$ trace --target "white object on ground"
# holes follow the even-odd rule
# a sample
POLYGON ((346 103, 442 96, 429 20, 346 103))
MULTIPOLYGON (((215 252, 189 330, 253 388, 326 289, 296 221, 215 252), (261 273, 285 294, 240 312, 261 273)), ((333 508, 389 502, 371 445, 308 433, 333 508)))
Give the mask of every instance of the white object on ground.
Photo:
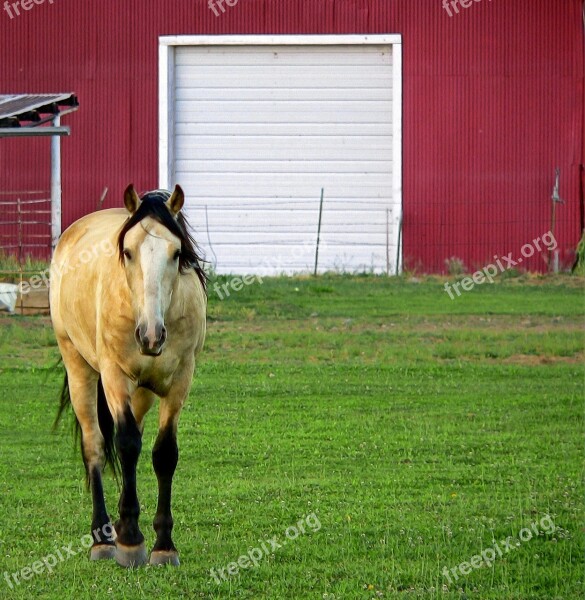
POLYGON ((14 284, 0 283, 0 311, 14 312, 16 305, 17 296, 18 290, 18 286, 14 284))

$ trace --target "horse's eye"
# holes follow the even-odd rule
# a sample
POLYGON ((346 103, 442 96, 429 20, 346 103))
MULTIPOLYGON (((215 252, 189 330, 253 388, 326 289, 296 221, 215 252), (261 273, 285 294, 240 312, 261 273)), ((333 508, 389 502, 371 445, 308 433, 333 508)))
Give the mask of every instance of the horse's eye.
POLYGON ((126 259, 130 260, 132 259, 132 255, 129 249, 124 249, 123 254, 126 259))
POLYGON ((180 258, 181 254, 181 252, 180 250, 176 250, 173 256, 173 260, 176 261, 180 258))

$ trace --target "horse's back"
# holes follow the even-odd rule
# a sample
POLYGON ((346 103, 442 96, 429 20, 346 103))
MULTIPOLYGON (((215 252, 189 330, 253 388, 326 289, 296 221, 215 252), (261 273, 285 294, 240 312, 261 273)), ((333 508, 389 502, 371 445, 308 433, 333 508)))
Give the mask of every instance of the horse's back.
POLYGON ((63 233, 56 247, 53 262, 57 263, 75 254, 80 255, 85 250, 93 250, 93 255, 97 255, 102 248, 110 249, 108 242, 111 242, 115 247, 115 239, 121 227, 127 218, 128 214, 124 209, 113 208, 99 211, 86 215, 75 222, 63 233))

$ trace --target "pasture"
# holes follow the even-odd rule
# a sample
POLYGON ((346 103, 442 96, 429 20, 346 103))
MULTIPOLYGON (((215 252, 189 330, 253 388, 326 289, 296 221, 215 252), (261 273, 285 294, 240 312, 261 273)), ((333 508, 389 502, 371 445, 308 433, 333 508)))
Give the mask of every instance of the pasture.
MULTIPOLYGON (((91 499, 85 488, 81 457, 73 443, 69 418, 52 434, 62 376, 53 366, 59 356, 47 317, 0 317, 0 599, 201 598, 360 600, 393 599, 571 600, 583 596, 584 516, 583 458, 584 352, 584 281, 565 276, 504 278, 450 300, 439 278, 325 277, 262 280, 220 299, 210 286, 208 339, 179 429, 180 458, 174 485, 175 541, 181 555, 182 566, 125 570, 111 562, 89 563, 82 539, 90 531, 91 499), (493 561, 478 566, 482 554, 493 561)), ((142 530, 150 547, 155 537, 151 525, 156 503, 156 482, 149 457, 156 431, 154 410, 147 418, 138 478, 142 530)), ((109 512, 115 515, 119 491, 108 474, 104 479, 109 512)))

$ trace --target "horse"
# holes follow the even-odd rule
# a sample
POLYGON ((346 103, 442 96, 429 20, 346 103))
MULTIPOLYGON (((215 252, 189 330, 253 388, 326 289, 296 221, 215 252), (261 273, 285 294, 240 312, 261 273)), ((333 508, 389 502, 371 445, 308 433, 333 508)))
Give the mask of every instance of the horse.
POLYGON ((56 424, 66 408, 72 406, 81 440, 82 456, 93 504, 90 560, 114 559, 125 568, 146 564, 179 566, 179 555, 171 536, 173 525, 171 506, 172 481, 178 461, 177 426, 180 413, 190 390, 197 356, 203 348, 206 331, 206 278, 201 257, 181 210, 186 199, 178 184, 173 191, 157 190, 139 196, 131 183, 124 192, 124 208, 100 210, 78 220, 63 233, 56 247, 51 264, 50 304, 53 327, 66 372, 56 424), (145 415, 159 398, 158 433, 152 451, 152 461, 158 484, 158 503, 153 523, 156 539, 148 560, 144 537, 139 527, 140 508, 136 488, 136 467, 141 450, 145 415), (121 475, 121 492, 119 500, 119 519, 112 525, 106 509, 102 480, 103 469, 109 464, 121 475))

